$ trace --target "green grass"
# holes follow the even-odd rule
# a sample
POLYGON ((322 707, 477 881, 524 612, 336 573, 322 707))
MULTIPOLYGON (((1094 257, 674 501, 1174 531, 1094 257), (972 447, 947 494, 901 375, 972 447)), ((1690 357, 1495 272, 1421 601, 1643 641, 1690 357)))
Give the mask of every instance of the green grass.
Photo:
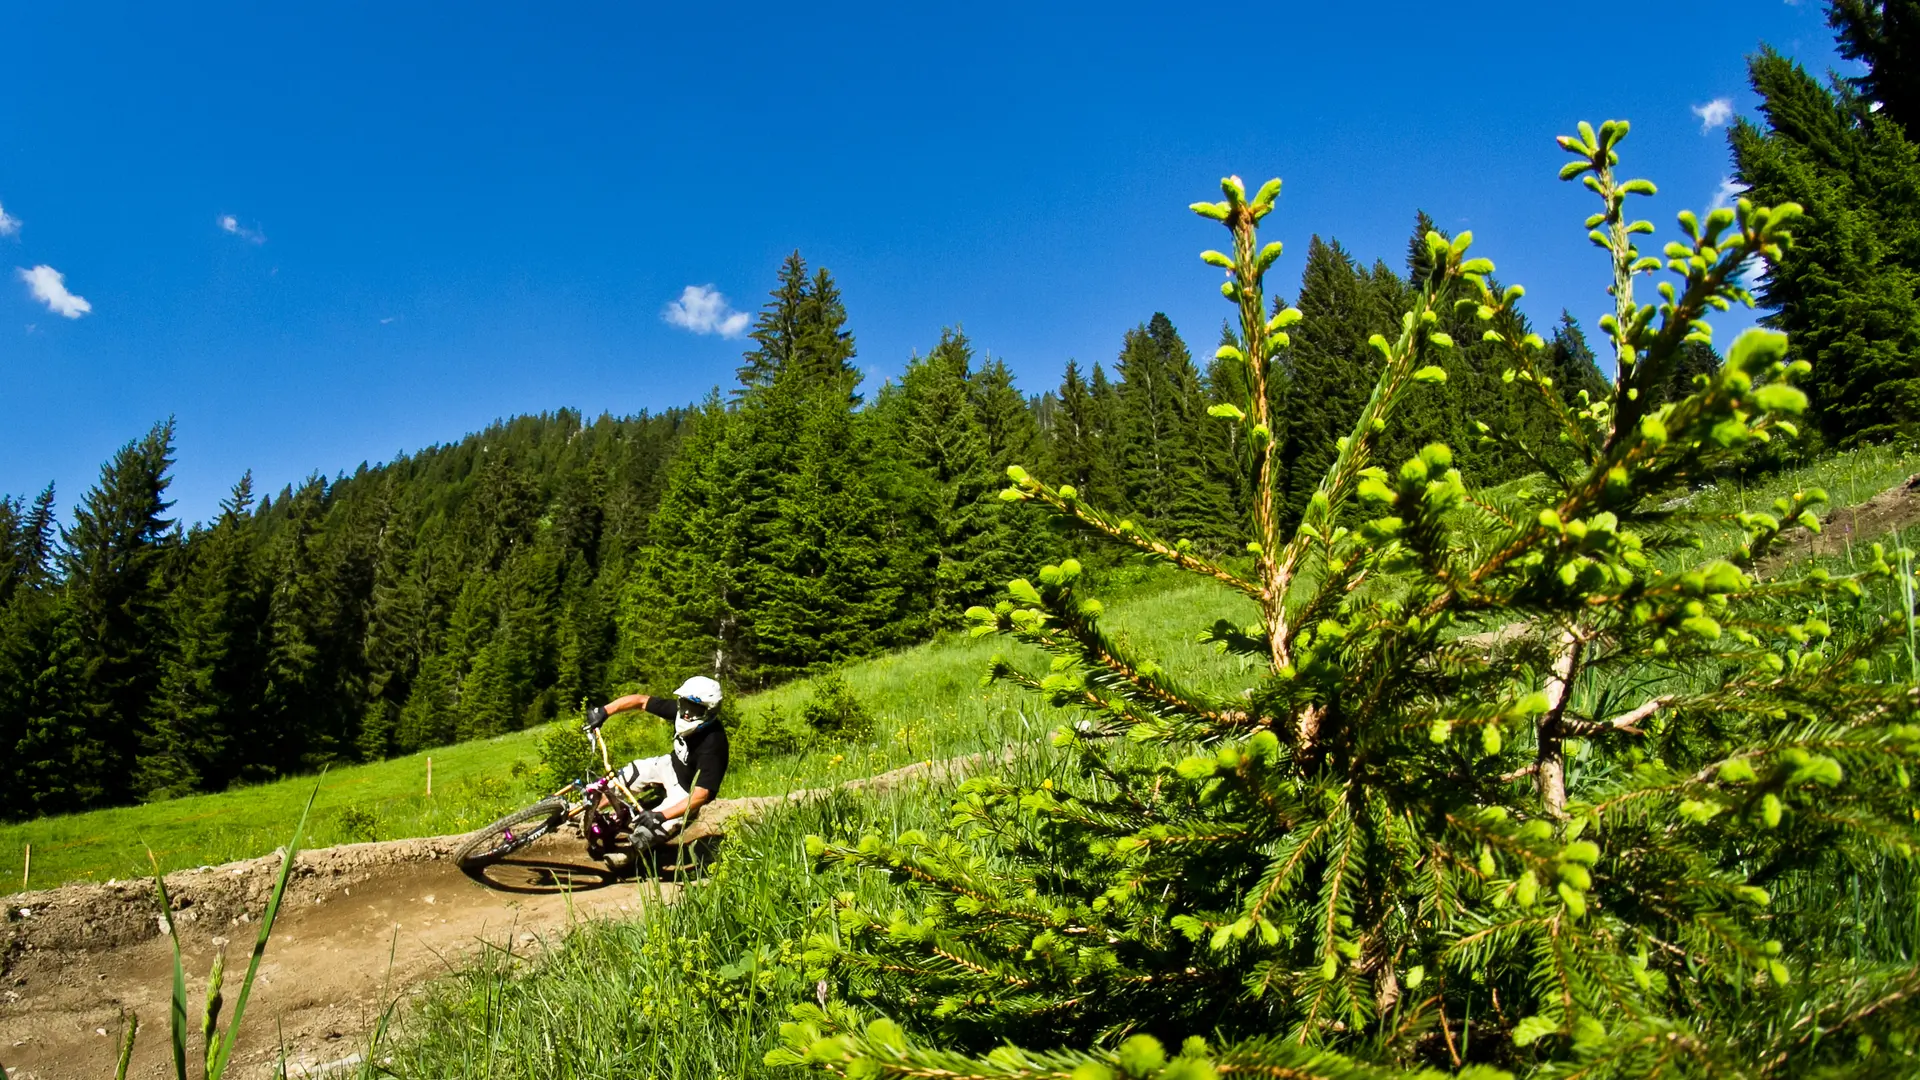
MULTIPOLYGON (((1020 649, 1001 639, 975 639, 956 634, 849 666, 843 674, 877 722, 868 739, 824 743, 799 754, 757 759, 737 755, 723 794, 730 797, 775 794, 836 783, 912 763, 1000 747, 1050 730, 1061 717, 1011 688, 979 685, 992 655, 1020 649)), ((19 891, 25 846, 32 845, 31 888, 147 875, 149 845, 167 871, 263 855, 277 849, 314 785, 309 775, 227 792, 0 826, 0 894, 19 891)), ((570 738, 573 720, 380 762, 334 768, 322 780, 307 847, 461 833, 477 827, 535 796, 529 771, 538 758, 538 741, 557 727, 570 738), (433 797, 426 798, 426 760, 433 758, 433 797)), ((1193 673, 1203 688, 1225 689, 1238 663, 1192 641, 1193 634, 1219 616, 1251 620, 1252 606, 1217 587, 1160 577, 1115 608, 1114 632, 1139 643, 1171 670, 1193 673)), ((608 726, 616 748, 633 755, 666 751, 665 725, 637 728, 621 717, 608 726)), ((811 691, 799 683, 740 698, 731 708, 743 713, 773 705, 792 712, 811 691)))
MULTIPOLYGON (((878 720, 872 738, 816 745, 799 754, 736 760, 725 794, 738 797, 822 786, 912 763, 995 747, 1051 729, 1060 717, 1009 687, 981 688, 980 677, 994 653, 1018 650, 1003 640, 950 636, 847 667, 845 680, 878 720)), ((0 893, 19 891, 25 845, 33 845, 33 887, 145 874, 145 846, 151 844, 168 870, 261 855, 274 850, 312 785, 310 776, 235 791, 0 826, 0 893)), ((533 792, 525 777, 546 728, 331 771, 323 781, 311 845, 462 833, 526 801, 533 792), (425 758, 435 759, 434 797, 425 798, 425 758)), ((1252 607, 1219 589, 1162 572, 1140 573, 1127 570, 1095 594, 1125 599, 1111 606, 1110 626, 1173 670, 1189 673, 1207 690, 1245 684, 1233 676, 1237 666, 1192 641, 1192 634, 1219 616, 1250 622, 1252 607)), ((1826 488, 1834 508, 1858 503, 1920 471, 1920 451, 1870 446, 1746 483, 1727 481, 1686 495, 1686 509, 1707 515, 1768 507, 1779 494, 1816 486, 1826 488)), ((772 707, 795 711, 811 692, 806 683, 798 683, 737 700, 735 714, 772 707)), ((631 730, 618 720, 610 729, 628 754, 664 752, 665 729, 631 730)), ((1710 548, 1731 547, 1738 530, 1705 522, 1700 530, 1710 548)))
MULTIPOLYGON (((795 943, 811 933, 833 933, 820 902, 844 891, 884 908, 893 889, 881 875, 814 871, 803 847, 809 833, 842 838, 873 831, 893 836, 909 828, 936 828, 946 815, 951 785, 929 784, 878 796, 837 795, 787 808, 727 838, 707 878, 686 888, 677 903, 655 907, 640 919, 584 923, 547 947, 538 963, 489 949, 470 966, 429 986, 380 1055, 390 1075, 408 1077, 476 1077, 551 1080, 594 1077, 739 1079, 775 1073, 761 1062, 791 1004, 814 998, 814 978, 795 943)), ((1026 774, 1040 767, 1035 754, 1014 766, 1026 774)))
MULTIPOLYGON (((1746 511, 1770 512, 1776 498, 1819 487, 1828 492, 1829 504, 1817 511, 1823 516, 1838 508, 1856 505, 1920 472, 1920 450, 1887 445, 1874 445, 1840 453, 1801 467, 1745 481, 1731 479, 1696 490, 1685 497, 1684 510, 1708 516, 1746 511)), ((1737 526, 1705 522, 1699 530, 1707 547, 1733 548, 1740 536, 1737 526)))
MULTIPOLYGON (((0 828, 0 880, 8 892, 20 889, 24 845, 32 844, 31 886, 42 888, 69 882, 145 876, 151 872, 145 853, 150 845, 166 871, 267 854, 281 845, 314 785, 313 777, 299 777, 227 792, 49 818, 0 828)), ((335 768, 324 776, 307 846, 323 846, 369 839, 368 819, 392 826, 398 835, 435 835, 476 827, 519 797, 504 768, 517 758, 531 756, 538 733, 531 730, 375 763, 335 768), (426 758, 433 758, 433 797, 426 798, 426 758)), ((382 839, 390 838, 377 824, 373 831, 382 839)))

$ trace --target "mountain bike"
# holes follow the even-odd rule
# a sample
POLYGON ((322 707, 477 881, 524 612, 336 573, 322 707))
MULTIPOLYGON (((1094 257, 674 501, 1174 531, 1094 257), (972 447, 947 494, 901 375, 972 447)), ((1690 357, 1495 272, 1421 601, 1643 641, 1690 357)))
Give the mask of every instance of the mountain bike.
POLYGON ((474 871, 490 866, 514 852, 561 829, 568 821, 579 821, 589 857, 612 864, 611 854, 632 852, 632 829, 637 814, 651 809, 658 799, 646 800, 626 786, 611 764, 606 742, 597 726, 582 726, 589 744, 602 760, 603 770, 599 776, 576 779, 539 802, 500 818, 472 834, 452 856, 463 870, 474 871))

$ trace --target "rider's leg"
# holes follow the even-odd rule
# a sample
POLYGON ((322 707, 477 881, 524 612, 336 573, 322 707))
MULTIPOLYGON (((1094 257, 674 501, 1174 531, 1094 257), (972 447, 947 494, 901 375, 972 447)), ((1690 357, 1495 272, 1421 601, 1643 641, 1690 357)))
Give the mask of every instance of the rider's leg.
MULTIPOLYGON (((669 805, 687 798, 688 794, 678 781, 669 756, 662 755, 657 757, 636 760, 621 768, 618 774, 620 778, 630 789, 652 784, 659 784, 665 792, 661 805, 669 805)), ((677 818, 663 822, 663 832, 649 839, 654 842, 677 833, 685 819, 677 818)), ((636 842, 642 842, 640 837, 635 836, 636 842)))

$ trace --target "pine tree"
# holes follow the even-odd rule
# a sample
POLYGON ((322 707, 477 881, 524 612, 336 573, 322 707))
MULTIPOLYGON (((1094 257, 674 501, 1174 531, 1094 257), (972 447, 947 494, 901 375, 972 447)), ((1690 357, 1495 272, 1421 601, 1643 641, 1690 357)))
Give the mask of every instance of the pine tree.
POLYGON ((100 669, 90 662, 82 619, 72 593, 66 590, 26 603, 18 596, 7 610, 0 659, 9 675, 0 704, 13 719, 9 730, 14 739, 6 762, 10 771, 3 798, 10 815, 21 817, 65 813, 124 800, 128 788, 120 765, 109 758, 112 746, 104 737, 83 693, 88 671, 100 669))
POLYGON ((1119 378, 1115 427, 1125 468, 1125 504, 1168 537, 1189 540, 1215 550, 1232 541, 1218 526, 1228 496, 1209 473, 1201 430, 1207 407, 1200 377, 1184 342, 1166 316, 1157 312, 1146 324, 1126 333, 1117 367, 1119 378))
POLYGON ((1570 313, 1563 309, 1552 339, 1548 344, 1543 370, 1564 389, 1563 398, 1570 402, 1577 402, 1581 393, 1586 393, 1592 401, 1602 400, 1609 388, 1609 380, 1602 372, 1579 324, 1570 313))
MULTIPOLYGON (((1003 476, 1009 466, 1039 460, 1042 442, 1034 404, 1026 399, 1014 385, 1012 372, 1003 361, 994 358, 983 365, 969 381, 968 396, 984 437, 987 467, 995 477, 1003 476)), ((997 499, 997 491, 990 490, 988 558, 982 572, 997 586, 1043 557, 1052 546, 1051 526, 1045 515, 1028 505, 997 499)))
POLYGON ((165 498, 173 454, 173 421, 158 423, 143 437, 125 445, 102 470, 101 479, 76 508, 74 526, 63 534, 61 556, 79 666, 78 681, 70 687, 73 721, 58 738, 72 738, 74 745, 47 751, 73 769, 87 763, 86 778, 71 781, 89 803, 109 799, 115 790, 127 784, 149 725, 168 645, 163 613, 172 521, 162 516, 172 504, 165 498))
POLYGON ((735 394, 736 399, 756 388, 769 386, 781 372, 794 364, 804 342, 819 343, 822 338, 817 328, 807 326, 811 293, 805 263, 797 249, 785 259, 777 275, 778 284, 771 294, 771 302, 764 306, 750 335, 758 347, 744 355, 745 363, 737 371, 740 388, 735 394))
POLYGON ((847 313, 836 283, 825 268, 817 268, 805 294, 797 324, 797 337, 793 359, 793 375, 807 386, 845 385, 850 403, 858 404, 860 399, 853 391, 860 381, 860 374, 853 362, 856 353, 853 335, 846 329, 847 313))
POLYGON ((400 713, 410 695, 412 680, 431 644, 428 635, 425 589, 413 568, 417 527, 410 507, 395 506, 394 484, 390 481, 379 491, 385 523, 378 536, 367 607, 367 626, 360 645, 367 678, 365 686, 366 702, 355 743, 359 758, 376 761, 394 751, 400 713))
POLYGON ((363 706, 352 691, 358 668, 348 657, 356 652, 358 619, 351 613, 339 563, 323 529, 328 495, 326 480, 315 475, 280 501, 288 519, 266 555, 270 578, 267 643, 258 740, 260 752, 251 762, 251 775, 273 776, 338 760, 350 751, 363 706))
POLYGON ((0 606, 4 606, 24 583, 27 576, 26 565, 27 557, 23 508, 18 500, 10 496, 0 495, 0 606))
POLYGON ((1100 366, 1095 364, 1092 382, 1083 377, 1077 362, 1069 359, 1058 394, 1056 417, 1045 457, 1048 473, 1101 505, 1118 505, 1119 500, 1112 470, 1110 392, 1100 366))
POLYGON ((1378 378, 1379 356, 1365 344, 1371 335, 1393 332, 1391 309, 1382 304, 1365 277, 1337 241, 1326 241, 1315 235, 1310 243, 1297 304, 1307 317, 1286 348, 1287 392, 1279 413, 1286 422, 1286 442, 1278 449, 1286 485, 1280 511, 1285 521, 1299 521, 1314 490, 1334 457, 1336 440, 1348 433, 1378 378))
POLYGON ((861 419, 851 409, 850 380, 810 388, 796 379, 779 382, 767 393, 763 411, 749 408, 747 432, 764 423, 754 441, 783 455, 764 538, 754 545, 744 576, 751 601, 746 613, 749 662, 741 673, 747 683, 763 685, 868 655, 897 642, 903 594, 891 547, 884 540, 888 520, 870 478, 871 447, 861 419), (766 437, 785 430, 790 438, 766 437))
POLYGON ((1767 132, 1741 119, 1729 135, 1738 174, 1752 202, 1801 204, 1809 217, 1779 262, 1770 264, 1759 291, 1764 304, 1776 311, 1764 321, 1789 333, 1797 355, 1813 364, 1814 417, 1826 438, 1841 445, 1920 430, 1920 152, 1890 116, 1877 114, 1847 87, 1823 88, 1800 67, 1768 48, 1749 61, 1750 81, 1763 100, 1767 132))
MULTIPOLYGON (((1391 470, 1374 463, 1411 387, 1445 375, 1422 357, 1459 346, 1438 325, 1457 299, 1479 306, 1518 375, 1505 392, 1560 400, 1537 374, 1543 351, 1466 240, 1428 234, 1433 269, 1379 353, 1378 381, 1314 487, 1297 530, 1282 522, 1264 385, 1272 354, 1308 327, 1297 308, 1266 317, 1257 222, 1272 209, 1277 180, 1249 199, 1236 178, 1195 211, 1228 227, 1232 253, 1203 256, 1228 268, 1250 391, 1235 422, 1264 445, 1252 522, 1260 551, 1246 574, 1158 540, 1018 469, 1009 490, 1152 557, 1215 581, 1258 605, 1257 625, 1216 624, 1209 637, 1260 668, 1245 693, 1203 693, 1114 640, 1071 559, 1017 582, 978 625, 1050 653, 1044 674, 1002 658, 993 673, 1081 716, 1014 777, 976 779, 962 788, 950 830, 808 845, 821 863, 886 873, 904 894, 873 906, 843 892, 807 946, 830 979, 822 1004, 801 1004, 769 1061, 860 1077, 1484 1077, 1889 1075, 1912 1070, 1908 1034, 1920 1020, 1911 938, 1834 948, 1831 880, 1863 860, 1902 864, 1920 835, 1907 778, 1920 753, 1909 672, 1883 677, 1912 627, 1854 607, 1841 631, 1827 621, 1896 573, 1878 548, 1857 573, 1756 580, 1753 560, 1819 496, 1805 491, 1740 521, 1745 541, 1730 560, 1689 555, 1659 574, 1647 553, 1677 548, 1662 503, 1673 487, 1789 430, 1806 403, 1781 334, 1749 330, 1703 387, 1672 404, 1656 400, 1702 316, 1739 296, 1738 272, 1750 257, 1779 258, 1793 211, 1754 209, 1684 238, 1667 307, 1639 318, 1630 196, 1653 188, 1614 173, 1624 123, 1561 140, 1602 201, 1622 373, 1600 408, 1556 412, 1583 465, 1565 481, 1507 499, 1469 486, 1445 445, 1430 445, 1391 470), (1588 767, 1568 773, 1573 738, 1588 767), (1498 628, 1503 646, 1471 637, 1498 628)), ((1874 908, 1903 918, 1911 893, 1874 908)))
POLYGON ((172 648, 166 658, 136 787, 150 797, 222 790, 240 774, 240 765, 255 748, 248 746, 251 712, 259 700, 265 624, 264 593, 254 575, 247 522, 252 502, 251 472, 238 480, 213 527, 195 535, 187 551, 188 567, 165 605, 172 648))
POLYGON ((1867 65, 1866 74, 1848 79, 1846 83, 1865 98, 1883 105, 1887 115, 1904 129, 1909 142, 1920 143, 1920 0, 1829 0, 1828 23, 1836 32, 1838 52, 1844 57, 1867 65))
POLYGON ((970 342, 963 332, 949 327, 926 356, 911 359, 885 415, 899 459, 914 480, 904 499, 913 509, 916 530, 923 538, 925 557, 916 575, 927 585, 929 612, 936 625, 955 625, 963 611, 1006 580, 989 564, 998 485, 987 434, 972 394, 973 356, 970 342))
POLYGON ((855 346, 837 288, 824 268, 810 277, 796 252, 780 271, 780 284, 758 319, 734 410, 712 400, 669 479, 643 566, 623 602, 620 626, 638 645, 626 654, 622 677, 674 680, 694 671, 711 671, 723 679, 756 685, 871 651, 897 639, 903 618, 900 590, 892 583, 890 524, 871 477, 872 445, 857 414, 855 346))
POLYGON ((745 598, 741 579, 748 546, 744 535, 748 489, 758 478, 747 473, 738 431, 742 421, 714 396, 705 403, 675 460, 650 531, 650 541, 618 615, 623 653, 614 673, 615 683, 659 683, 675 678, 677 672, 709 672, 731 677, 741 659, 745 598))

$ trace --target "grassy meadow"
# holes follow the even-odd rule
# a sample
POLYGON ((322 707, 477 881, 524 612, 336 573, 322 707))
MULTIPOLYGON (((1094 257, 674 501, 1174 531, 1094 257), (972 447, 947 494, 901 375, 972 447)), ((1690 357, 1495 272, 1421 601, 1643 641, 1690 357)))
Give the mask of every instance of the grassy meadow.
MULTIPOLYGON (((884 909, 906 900, 882 875, 816 869, 803 848, 809 833, 840 839, 941 827, 951 782, 866 797, 842 795, 785 809, 727 839, 709 877, 641 920, 583 925, 536 965, 493 954, 431 987, 378 1056, 395 1075, 449 1077, 761 1077, 783 1073, 762 1062, 790 1005, 813 999, 815 976, 803 957, 809 935, 836 933, 828 915, 837 896, 884 909)), ((913 678, 938 678, 925 731, 949 739, 984 721, 997 739, 1021 724, 1043 728, 1056 719, 1031 701, 977 690, 977 673, 997 646, 991 641, 949 641, 931 649, 902 653, 849 672, 863 696, 885 701, 888 716, 902 716, 926 699, 905 685, 913 678)), ((1920 915, 1899 898, 1914 895, 1914 870, 1906 865, 1833 867, 1851 882, 1837 900, 1832 891, 1783 882, 1774 906, 1781 919, 1832 923, 1829 948, 1860 954, 1911 956, 1920 945, 1920 915)), ((1835 507, 1856 503, 1903 480, 1920 466, 1920 457, 1875 449, 1778 476, 1764 485, 1704 487, 1689 498, 1702 513, 1769 506, 1776 493, 1812 486, 1827 487, 1835 507)), ((1169 591, 1111 605, 1112 623, 1164 646, 1170 666, 1209 679, 1232 675, 1183 634, 1213 617, 1204 607, 1218 592, 1203 586, 1169 591)), ((1029 741, 1006 769, 1017 782, 1033 784, 1058 773, 1064 762, 1029 741)), ((1870 591, 1856 611, 1829 613, 1837 626, 1860 627, 1898 609, 1901 598, 1891 586, 1870 591)), ((1569 768, 1572 788, 1617 765, 1575 748, 1569 768)), ((1623 688, 1589 684, 1578 689, 1585 709, 1623 688)), ((819 753, 767 766, 818 772, 819 753)), ((1706 534, 1709 546, 1725 548, 1738 534, 1720 529, 1706 534)), ((1883 658, 1889 676, 1906 677, 1905 657, 1883 658)), ((1919 526, 1882 539, 1920 545, 1919 526)), ((1851 554, 1819 559, 1836 573, 1849 568, 1851 554)), ((875 747, 876 765, 901 759, 875 747)))
MULTIPOLYGON (((1060 718, 1009 687, 982 688, 981 677, 993 655, 1020 647, 951 633, 931 642, 850 665, 843 672, 846 683, 875 720, 867 737, 820 741, 795 753, 759 758, 736 751, 724 792, 731 797, 775 794, 840 782, 916 762, 1000 747, 1050 729, 1060 718)), ((306 776, 219 793, 0 826, 0 893, 20 891, 27 845, 32 848, 29 888, 132 877, 150 872, 145 852, 150 846, 168 871, 267 854, 283 844, 317 778, 306 776)), ((378 762, 335 768, 322 775, 307 846, 462 833, 530 800, 538 790, 533 775, 543 737, 572 738, 574 720, 378 762), (432 794, 427 794, 427 760, 432 759, 432 794)), ((1169 666, 1225 687, 1234 664, 1192 640, 1194 632, 1218 617, 1251 618, 1251 607, 1217 587, 1154 574, 1127 589, 1136 599, 1115 609, 1115 632, 1143 642, 1169 666)), ((622 756, 665 753, 668 740, 665 724, 617 716, 607 727, 615 753, 622 756)), ((805 682, 738 698, 730 707, 738 718, 773 708, 795 712, 813 692, 805 682)))
MULTIPOLYGON (((957 633, 846 667, 845 683, 875 719, 872 733, 862 738, 823 739, 782 755, 736 754, 725 792, 729 797, 763 795, 831 784, 916 762, 994 748, 1044 732, 1059 722, 1060 715, 1012 688, 980 686, 991 656, 1022 648, 998 639, 973 639, 957 633)), ((262 855, 279 847, 316 779, 310 776, 212 794, 0 826, 0 893, 20 891, 25 848, 32 846, 30 888, 142 875, 149 845, 169 870, 262 855)), ((537 790, 532 776, 543 737, 572 730, 565 722, 379 762, 331 769, 323 778, 309 842, 311 846, 460 833, 527 801, 537 790), (432 794, 426 787, 428 758, 433 760, 432 794)), ((1092 590, 1113 602, 1108 626, 1209 690, 1235 686, 1235 661, 1223 660, 1193 636, 1217 617, 1251 621, 1253 608, 1219 588, 1157 571, 1114 575, 1122 581, 1092 590)), ((1875 445, 1746 483, 1731 478, 1685 495, 1683 510, 1705 516, 1741 510, 1766 510, 1779 494, 1818 486, 1828 490, 1831 508, 1855 505, 1920 471, 1920 451, 1875 445)), ((666 751, 665 725, 616 718, 608 728, 615 752, 629 757, 666 751)), ((795 714, 815 691, 800 682, 736 699, 731 710, 737 719, 774 709, 795 714)), ((1708 521, 1699 530, 1709 549, 1731 547, 1738 529, 1708 521)))
MULTIPOLYGON (((802 955, 808 935, 834 933, 827 901, 847 894, 885 907, 894 887, 877 875, 816 869, 804 851, 809 833, 841 838, 938 828, 945 821, 952 780, 869 795, 842 794, 785 808, 727 838, 709 875, 640 920, 583 924, 549 947, 537 964, 494 951, 426 989, 375 1056, 393 1075, 448 1077, 748 1077, 774 1074, 762 1061, 790 1004, 813 999, 815 976, 802 955)), ((869 737, 820 742, 794 754, 738 759, 726 793, 738 797, 817 787, 913 762, 1012 745, 1020 750, 1005 770, 1033 784, 1063 767, 1038 738, 1063 716, 1014 688, 981 686, 981 673, 1008 642, 955 635, 846 667, 845 683, 875 720, 869 737)), ((37 882, 138 873, 142 840, 152 840, 168 866, 190 865, 269 851, 280 842, 312 777, 217 795, 42 821, 0 830, 1 871, 16 870, 21 843, 35 843, 37 882)), ((424 755, 336 770, 323 779, 314 844, 460 831, 525 798, 543 729, 435 751, 435 798, 423 799, 424 755)), ((1246 685, 1250 671, 1194 640, 1195 632, 1220 616, 1248 622, 1252 608, 1216 586, 1154 573, 1128 587, 1091 590, 1111 599, 1108 627, 1210 691, 1246 685)), ((1687 495, 1688 508, 1705 514, 1769 506, 1776 493, 1812 486, 1828 488, 1834 508, 1857 503, 1920 470, 1920 456, 1873 448, 1747 485, 1725 483, 1687 495)), ((1911 869, 1870 866, 1853 871, 1885 887, 1850 888, 1834 949, 1900 952, 1920 941, 1920 915, 1888 909, 1887 898, 1912 895, 1911 869)), ((738 718, 801 710, 813 688, 797 683, 735 701, 738 718)), ((1902 598, 1883 588, 1834 622, 1861 625, 1894 610, 1902 598)), ((1834 896, 1784 890, 1775 905, 1783 920, 1831 907, 1834 896)), ((643 752, 665 745, 662 727, 617 729, 610 727, 624 751, 643 752)), ((1569 773, 1575 789, 1587 770, 1615 767, 1574 750, 1569 773)), ((1729 546, 1736 533, 1706 528, 1709 549, 1729 546)), ((1587 685, 1579 689, 1585 707, 1616 688, 1587 685)), ((1920 527, 1886 540, 1920 544, 1920 527)), ((1849 564, 1848 553, 1819 560, 1839 571, 1849 564)))

